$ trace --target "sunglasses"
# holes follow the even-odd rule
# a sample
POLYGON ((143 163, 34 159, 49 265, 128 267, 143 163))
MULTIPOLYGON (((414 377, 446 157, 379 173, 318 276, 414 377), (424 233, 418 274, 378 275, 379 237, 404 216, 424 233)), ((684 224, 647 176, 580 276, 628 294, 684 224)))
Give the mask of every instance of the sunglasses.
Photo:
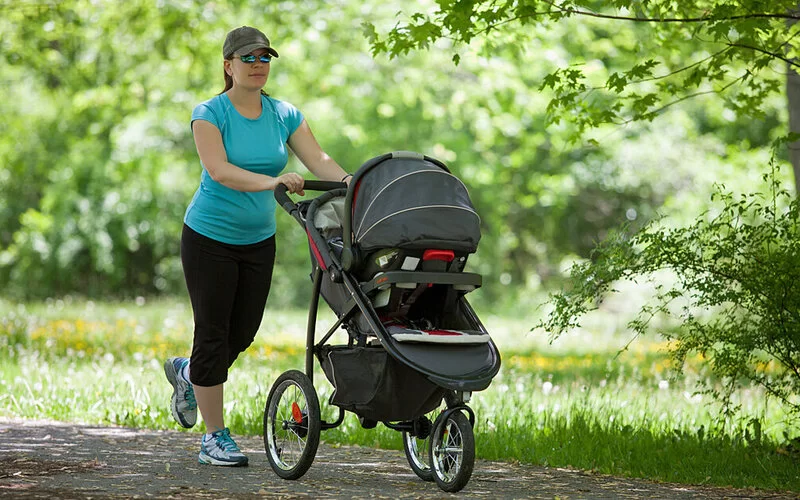
POLYGON ((256 56, 251 54, 247 54, 249 55, 244 55, 238 56, 243 63, 252 64, 256 62, 257 60, 262 63, 271 63, 271 57, 267 55, 256 56))

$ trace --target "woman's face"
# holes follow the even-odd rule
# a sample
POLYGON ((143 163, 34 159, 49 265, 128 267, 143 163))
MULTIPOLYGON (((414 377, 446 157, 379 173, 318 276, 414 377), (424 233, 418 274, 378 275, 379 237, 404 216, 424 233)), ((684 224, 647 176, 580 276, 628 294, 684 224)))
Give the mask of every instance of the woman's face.
POLYGON ((245 56, 255 56, 255 61, 251 63, 243 62, 240 55, 234 55, 232 59, 224 61, 225 70, 232 78, 234 87, 239 87, 249 90, 260 90, 265 86, 270 72, 270 62, 261 62, 260 57, 264 56, 270 57, 266 49, 257 49, 249 54, 242 54, 245 56))

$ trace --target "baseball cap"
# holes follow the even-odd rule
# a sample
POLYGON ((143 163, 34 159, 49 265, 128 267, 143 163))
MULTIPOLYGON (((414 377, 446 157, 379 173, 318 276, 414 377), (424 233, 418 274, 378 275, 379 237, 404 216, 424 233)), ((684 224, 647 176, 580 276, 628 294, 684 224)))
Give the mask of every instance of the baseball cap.
POLYGON ((227 34, 223 47, 223 55, 225 59, 230 59, 234 54, 243 55, 249 54, 254 50, 263 48, 272 56, 277 58, 279 56, 276 50, 270 46, 270 41, 261 31, 255 28, 247 26, 243 26, 232 30, 227 34))

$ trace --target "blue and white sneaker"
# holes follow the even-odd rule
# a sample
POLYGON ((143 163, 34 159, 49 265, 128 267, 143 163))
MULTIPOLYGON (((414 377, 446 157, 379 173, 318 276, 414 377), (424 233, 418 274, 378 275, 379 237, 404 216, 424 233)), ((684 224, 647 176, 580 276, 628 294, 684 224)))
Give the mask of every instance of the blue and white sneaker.
POLYGON ((175 357, 166 360, 164 364, 165 373, 168 380, 173 387, 173 393, 171 397, 171 413, 175 420, 182 426, 186 428, 191 428, 196 424, 197 418, 197 405, 192 384, 184 378, 183 369, 189 361, 187 358, 175 357))
POLYGON ((223 466, 246 466, 248 463, 248 459, 241 451, 230 435, 230 431, 227 427, 222 430, 214 432, 210 435, 204 433, 201 444, 201 448, 198 459, 199 463, 223 466))

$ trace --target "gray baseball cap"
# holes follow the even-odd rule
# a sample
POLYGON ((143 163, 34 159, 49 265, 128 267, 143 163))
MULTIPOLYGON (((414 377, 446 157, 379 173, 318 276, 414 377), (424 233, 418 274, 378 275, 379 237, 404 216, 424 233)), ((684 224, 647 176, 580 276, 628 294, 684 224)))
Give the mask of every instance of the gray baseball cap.
POLYGON ((266 49, 270 55, 277 58, 279 55, 275 49, 271 47, 269 39, 259 30, 255 28, 247 26, 243 26, 230 31, 227 35, 223 47, 223 55, 225 59, 230 59, 234 54, 241 55, 246 55, 257 49, 266 49))

